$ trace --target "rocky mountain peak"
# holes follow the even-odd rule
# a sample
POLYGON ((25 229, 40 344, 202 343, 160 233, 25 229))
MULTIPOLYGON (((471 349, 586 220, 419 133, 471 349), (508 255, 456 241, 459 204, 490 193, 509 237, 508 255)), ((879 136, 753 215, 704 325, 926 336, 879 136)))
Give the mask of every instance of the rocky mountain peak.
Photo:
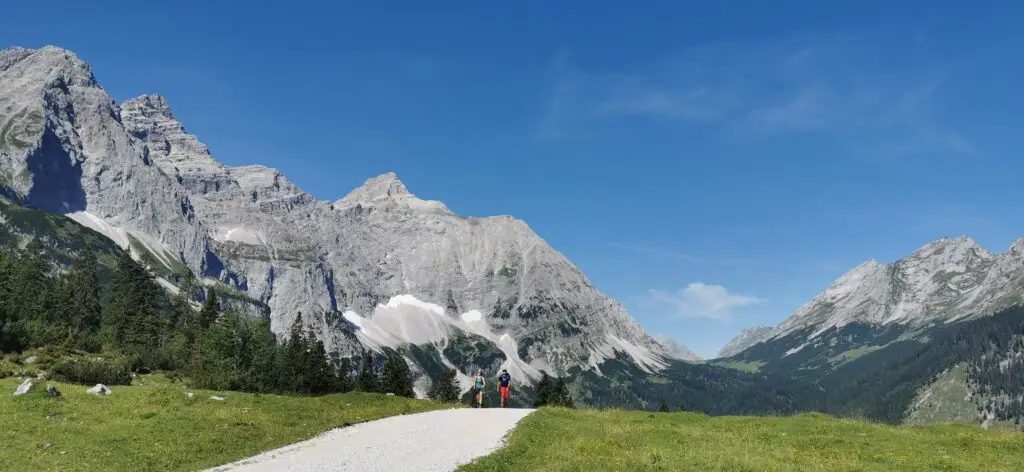
POLYGON ((0 71, 6 71, 20 66, 21 78, 27 80, 32 79, 38 81, 35 86, 56 84, 66 86, 88 87, 97 85, 91 69, 89 65, 72 52, 62 48, 48 45, 38 49, 14 48, 4 50, 0 55, 0 71))
POLYGON ((967 236, 961 236, 956 238, 944 237, 923 246, 913 253, 910 258, 920 259, 941 256, 945 259, 959 259, 973 255, 984 258, 989 258, 993 255, 973 239, 967 236))
POLYGON ((358 188, 350 192, 343 200, 371 201, 383 198, 399 196, 410 196, 412 195, 402 181, 398 179, 397 175, 393 172, 389 172, 366 180, 364 184, 358 188))
POLYGON ((125 102, 121 107, 121 120, 126 130, 135 138, 145 143, 149 150, 149 155, 164 172, 171 176, 179 175, 193 180, 186 187, 204 186, 195 180, 215 176, 223 180, 224 166, 214 160, 205 144, 188 132, 185 128, 174 116, 166 99, 159 95, 144 95, 125 102))
POLYGON ((718 353, 719 358, 729 357, 738 354, 746 349, 767 339, 771 334, 775 327, 763 325, 757 325, 750 328, 744 329, 725 345, 718 353))
POLYGON ((336 207, 345 208, 357 205, 364 206, 379 206, 383 208, 402 208, 413 211, 422 211, 449 214, 449 210, 442 202, 431 200, 421 200, 411 193, 394 172, 389 172, 369 179, 361 186, 353 190, 341 199, 335 202, 336 207))
POLYGON ((168 102, 165 97, 157 94, 147 94, 128 100, 122 105, 122 109, 132 110, 133 113, 150 118, 150 119, 175 120, 168 102))

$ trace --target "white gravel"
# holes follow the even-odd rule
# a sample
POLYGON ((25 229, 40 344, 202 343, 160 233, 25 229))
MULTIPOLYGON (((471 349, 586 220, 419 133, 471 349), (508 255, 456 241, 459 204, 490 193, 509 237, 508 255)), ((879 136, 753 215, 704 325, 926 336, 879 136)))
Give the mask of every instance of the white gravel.
POLYGON ((492 409, 455 409, 397 416, 332 430, 311 439, 209 470, 210 472, 233 471, 298 471, 317 472, 340 471, 376 472, 450 471, 477 458, 488 454, 502 446, 506 434, 523 418, 534 411, 533 409, 492 409))

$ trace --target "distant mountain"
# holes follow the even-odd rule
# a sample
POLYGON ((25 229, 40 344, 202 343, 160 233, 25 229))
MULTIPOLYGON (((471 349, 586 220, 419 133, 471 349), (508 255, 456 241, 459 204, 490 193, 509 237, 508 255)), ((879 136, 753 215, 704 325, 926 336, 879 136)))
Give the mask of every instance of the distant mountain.
MULTIPOLYGON (((336 201, 320 201, 291 183, 279 171, 261 166, 229 167, 216 161, 207 147, 175 118, 166 99, 157 95, 142 96, 117 105, 99 84, 87 64, 70 51, 54 47, 35 49, 14 48, 0 51, 0 192, 13 202, 43 211, 62 214, 98 232, 142 258, 171 285, 182 273, 193 272, 206 284, 226 287, 230 292, 250 301, 251 313, 268 315, 274 332, 286 333, 299 312, 335 356, 350 356, 392 348, 410 349, 409 359, 418 374, 429 374, 446 365, 466 371, 507 367, 521 380, 539 379, 540 371, 597 370, 606 360, 624 356, 642 372, 656 372, 687 351, 675 345, 666 346, 649 336, 620 303, 601 294, 572 263, 520 221, 510 217, 468 218, 457 215, 440 202, 419 199, 392 173, 381 174, 336 201)), ((416 387, 424 391, 430 375, 422 375, 416 387)))
POLYGON ((728 353, 729 365, 752 367, 787 386, 804 387, 807 381, 829 396, 827 402, 812 392, 793 400, 803 409, 816 409, 868 416, 891 422, 977 417, 979 423, 1024 420, 1024 382, 1018 374, 1024 367, 1024 239, 1016 240, 1005 253, 991 253, 968 237, 939 239, 922 247, 910 255, 887 265, 870 259, 837 279, 824 291, 767 334, 762 341, 737 352, 728 353), (936 399, 940 392, 971 392, 967 397, 936 399))
POLYGON ((664 346, 668 354, 674 358, 688 362, 698 362, 703 360, 702 358, 684 346, 679 344, 674 340, 662 335, 656 335, 655 339, 664 346))
POLYGON ((776 338, 811 327, 815 328, 810 338, 831 327, 839 327, 852 323, 918 325, 937 321, 948 322, 984 315, 1024 301, 1024 239, 1017 240, 1006 253, 992 254, 967 236, 954 239, 943 238, 923 246, 911 255, 889 264, 869 260, 840 277, 826 290, 800 309, 776 328, 771 337, 776 338))
POLYGON ((729 357, 739 353, 750 347, 767 339, 774 331, 774 327, 760 325, 745 329, 738 334, 723 347, 718 353, 719 358, 729 357))

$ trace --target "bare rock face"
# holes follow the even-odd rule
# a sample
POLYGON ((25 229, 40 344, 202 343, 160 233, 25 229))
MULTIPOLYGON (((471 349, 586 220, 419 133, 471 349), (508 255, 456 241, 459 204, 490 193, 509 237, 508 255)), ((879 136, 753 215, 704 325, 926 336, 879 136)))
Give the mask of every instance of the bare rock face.
POLYGON ((889 264, 869 260, 840 277, 826 290, 798 310, 770 333, 770 339, 812 327, 811 339, 830 328, 844 326, 851 323, 882 324, 894 323, 913 327, 935 322, 949 322, 985 315, 1024 301, 1024 239, 1016 241, 1005 253, 993 254, 968 237, 938 239, 920 248, 911 255, 889 264))
POLYGON ((453 339, 478 336, 507 355, 536 369, 597 368, 605 359, 624 355, 649 372, 665 366, 669 350, 646 333, 621 305, 599 293, 579 270, 522 222, 511 217, 467 218, 454 214, 441 202, 418 199, 392 172, 373 178, 335 202, 321 201, 292 184, 277 170, 260 166, 228 167, 217 162, 206 147, 175 118, 165 98, 150 94, 117 106, 95 80, 88 65, 66 50, 50 47, 35 50, 11 49, 0 52, 0 130, 11 130, 0 137, 0 189, 29 206, 65 214, 165 266, 183 265, 209 283, 226 285, 269 309, 272 330, 285 334, 298 313, 320 334, 328 350, 346 357, 364 349, 415 343, 415 331, 426 325, 443 327, 428 342, 439 351, 453 339), (368 327, 378 311, 403 301, 414 310, 390 322, 368 327))
POLYGON ((718 354, 719 359, 732 356, 741 352, 752 346, 757 344, 769 338, 774 329, 773 327, 760 325, 743 330, 721 349, 718 354))

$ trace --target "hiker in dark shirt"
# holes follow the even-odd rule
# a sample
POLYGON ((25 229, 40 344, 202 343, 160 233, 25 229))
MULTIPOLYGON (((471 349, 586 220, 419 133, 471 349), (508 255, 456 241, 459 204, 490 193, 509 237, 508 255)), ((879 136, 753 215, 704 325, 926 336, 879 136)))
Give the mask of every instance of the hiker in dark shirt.
POLYGON ((501 373, 498 378, 498 392, 500 393, 501 403, 501 407, 505 408, 509 398, 511 382, 511 377, 507 370, 508 369, 503 369, 501 373))

